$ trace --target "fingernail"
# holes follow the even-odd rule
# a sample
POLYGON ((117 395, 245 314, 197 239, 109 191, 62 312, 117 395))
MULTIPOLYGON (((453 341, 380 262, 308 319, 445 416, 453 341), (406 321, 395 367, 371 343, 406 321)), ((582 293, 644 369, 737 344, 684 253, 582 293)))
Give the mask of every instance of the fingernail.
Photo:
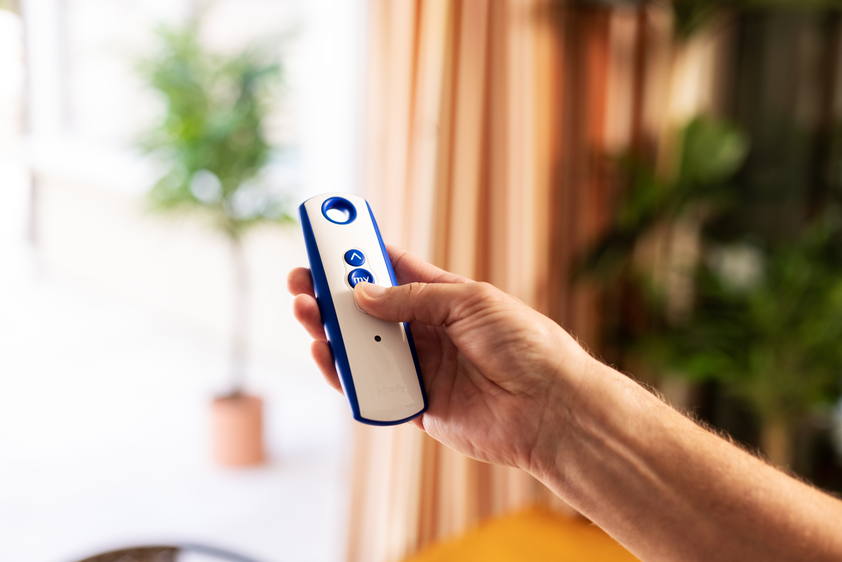
POLYGON ((367 296, 372 298, 376 298, 381 296, 385 293, 386 289, 382 286, 370 283, 363 283, 363 289, 367 296))

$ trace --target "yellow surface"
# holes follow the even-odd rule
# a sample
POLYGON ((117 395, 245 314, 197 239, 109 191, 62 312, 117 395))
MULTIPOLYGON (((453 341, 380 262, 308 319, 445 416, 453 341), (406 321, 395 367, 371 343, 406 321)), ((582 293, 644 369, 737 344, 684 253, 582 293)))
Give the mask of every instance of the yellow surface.
POLYGON ((638 560, 599 528, 583 520, 553 513, 546 508, 534 507, 523 511, 486 522, 463 536, 430 547, 404 562, 510 562, 517 561, 540 562, 565 562, 569 561, 584 562, 632 562, 638 560))

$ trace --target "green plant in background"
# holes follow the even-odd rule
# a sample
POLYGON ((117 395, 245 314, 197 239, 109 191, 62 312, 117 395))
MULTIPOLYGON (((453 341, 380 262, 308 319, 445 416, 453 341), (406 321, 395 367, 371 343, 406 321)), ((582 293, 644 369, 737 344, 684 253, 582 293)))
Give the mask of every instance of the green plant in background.
POLYGON ((582 258, 577 269, 577 276, 601 284, 608 311, 603 344, 616 353, 615 361, 635 363, 636 342, 669 321, 667 311, 675 300, 691 301, 692 295, 675 296, 667 283, 663 265, 691 283, 696 262, 692 261, 679 270, 673 266, 677 254, 687 253, 688 248, 671 246, 677 230, 683 230, 695 245, 701 243, 703 221, 727 206, 732 196, 729 180, 744 161, 748 150, 748 141, 738 129, 726 122, 700 117, 689 122, 678 134, 678 144, 683 148, 670 180, 663 179, 652 165, 630 155, 619 158, 619 167, 629 183, 622 193, 612 224, 582 258))
POLYGON ((660 181, 653 167, 627 160, 623 161, 631 180, 613 225, 582 262, 582 273, 599 281, 617 300, 617 288, 622 287, 625 300, 636 299, 638 313, 622 319, 613 327, 613 344, 622 355, 666 375, 697 381, 720 380, 725 391, 743 401, 761 422, 763 447, 773 460, 783 465, 791 462, 791 431, 809 412, 830 410, 842 395, 842 236, 842 220, 835 205, 805 222, 795 235, 761 238, 749 229, 727 233, 731 240, 723 240, 716 221, 726 215, 743 216, 750 201, 738 201, 731 178, 744 161, 749 147, 745 136, 731 125, 699 117, 686 126, 681 135, 682 151, 673 181, 660 181), (697 258, 685 263, 670 254, 677 228, 692 232, 697 258), (646 245, 668 266, 659 270, 652 260, 640 259, 646 245), (675 292, 675 276, 687 282, 692 290, 675 292), (676 300, 683 301, 685 313, 674 314, 676 300))
POLYGON ((839 9, 842 5, 841 0, 671 0, 670 6, 674 21, 674 29, 675 37, 680 41, 688 38, 707 25, 713 20, 724 13, 734 13, 738 11, 757 10, 765 8, 793 8, 805 10, 839 9))
POLYGON ((625 191, 612 226, 598 242, 585 259, 581 269, 591 275, 606 280, 624 276, 639 277, 632 259, 638 242, 658 227, 674 221, 680 216, 694 214, 700 210, 710 211, 726 203, 730 195, 727 181, 744 161, 748 148, 748 141, 742 132, 727 122, 701 117, 689 122, 679 134, 682 149, 674 179, 667 181, 660 179, 653 166, 628 156, 620 158, 620 165, 630 179, 629 189, 625 191))
POLYGON ((810 222, 796 239, 776 245, 741 242, 722 246, 709 243, 695 276, 695 302, 691 319, 671 325, 663 324, 637 341, 636 351, 665 371, 697 381, 719 380, 728 393, 744 401, 762 422, 762 445, 772 459, 783 464, 791 459, 791 431, 811 412, 828 414, 842 394, 842 257, 835 254, 833 243, 842 233, 838 217, 828 214, 810 222))
MULTIPOLYGON (((807 34, 826 52, 834 52, 840 0, 677 0, 667 3, 674 26, 664 108, 668 112, 679 83, 699 74, 689 53, 710 30, 735 29, 741 39, 729 111, 741 128, 699 116, 682 129, 661 130, 657 156, 620 158, 619 167, 626 181, 613 225, 582 259, 579 275, 601 284, 604 308, 603 343, 606 356, 648 378, 649 372, 691 381, 715 380, 724 393, 737 397, 760 421, 762 446, 777 464, 792 464, 791 433, 810 412, 825 410, 842 394, 839 281, 842 271, 842 233, 834 213, 839 213, 842 143, 827 138, 826 123, 805 124, 769 84, 797 80, 810 55, 795 48, 774 49, 807 34), (745 130, 754 141, 750 154, 745 130)), ((829 69, 820 81, 826 92, 836 92, 829 69)), ((804 89, 797 103, 823 104, 804 89)))
POLYGON ((232 55, 210 53, 199 41, 200 21, 196 19, 181 27, 161 27, 158 32, 158 44, 154 54, 139 64, 140 74, 151 87, 162 95, 166 109, 162 119, 144 135, 140 143, 163 166, 164 174, 149 192, 153 210, 171 213, 188 212, 200 214, 230 242, 234 277, 233 319, 231 350, 231 391, 234 396, 242 391, 247 338, 248 284, 242 244, 243 235, 251 228, 262 223, 284 223, 291 221, 285 195, 262 181, 261 174, 275 152, 265 137, 263 125, 272 108, 273 92, 282 79, 282 68, 265 46, 256 46, 232 55))

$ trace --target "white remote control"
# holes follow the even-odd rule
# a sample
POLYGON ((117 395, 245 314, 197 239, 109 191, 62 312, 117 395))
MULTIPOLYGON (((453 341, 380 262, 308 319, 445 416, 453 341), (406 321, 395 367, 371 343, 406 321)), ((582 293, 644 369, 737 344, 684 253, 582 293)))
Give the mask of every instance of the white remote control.
POLYGON ((388 286, 397 285, 391 263, 369 205, 363 198, 347 194, 332 193, 312 197, 299 206, 299 212, 307 250, 314 290, 330 347, 343 390, 356 420, 373 425, 393 425, 407 422, 426 410, 426 398, 412 335, 408 323, 394 323, 377 319, 361 311, 353 299, 353 288, 359 281, 388 286))

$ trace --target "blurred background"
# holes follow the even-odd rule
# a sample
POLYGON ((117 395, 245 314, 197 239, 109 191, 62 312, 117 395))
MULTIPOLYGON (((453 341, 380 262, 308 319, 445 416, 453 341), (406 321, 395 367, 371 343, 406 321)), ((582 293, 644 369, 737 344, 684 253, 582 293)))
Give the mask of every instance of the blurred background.
MULTIPOLYGON (((672 403, 830 493, 842 493, 842 7, 837 1, 740 0, 608 1, 538 0, 278 0, 145 2, 89 0, 8 0, 0 3, 0 507, 0 560, 71 561, 112 549, 154 544, 205 543, 260 560, 444 560, 458 540, 500 540, 471 532, 519 512, 565 524, 577 516, 532 478, 516 470, 480 464, 447 450, 412 427, 374 428, 351 424, 344 398, 328 390, 309 358, 309 339, 292 318, 285 273, 307 262, 295 217, 298 202, 323 191, 350 191, 369 198, 385 238, 445 268, 499 286, 562 324, 602 359, 662 393, 672 403)), ((606 539, 577 530, 567 542, 606 539)), ((629 559, 619 549, 603 559, 629 559)))
POLYGON ((309 339, 293 319, 285 279, 289 269, 307 263, 297 226, 284 218, 310 193, 357 190, 364 16, 363 2, 134 2, 38 0, 0 4, 0 357, 0 560, 71 561, 123 547, 190 542, 220 547, 259 560, 342 560, 347 527, 349 423, 343 398, 326 390, 309 356, 309 339), (263 398, 263 461, 240 469, 215 461, 213 398, 229 396, 243 380, 248 393, 263 398), (221 219, 222 195, 229 204, 239 194, 228 222, 221 219), (247 304, 240 297, 241 270, 247 271, 247 304), (231 341, 235 327, 242 340, 231 341))

